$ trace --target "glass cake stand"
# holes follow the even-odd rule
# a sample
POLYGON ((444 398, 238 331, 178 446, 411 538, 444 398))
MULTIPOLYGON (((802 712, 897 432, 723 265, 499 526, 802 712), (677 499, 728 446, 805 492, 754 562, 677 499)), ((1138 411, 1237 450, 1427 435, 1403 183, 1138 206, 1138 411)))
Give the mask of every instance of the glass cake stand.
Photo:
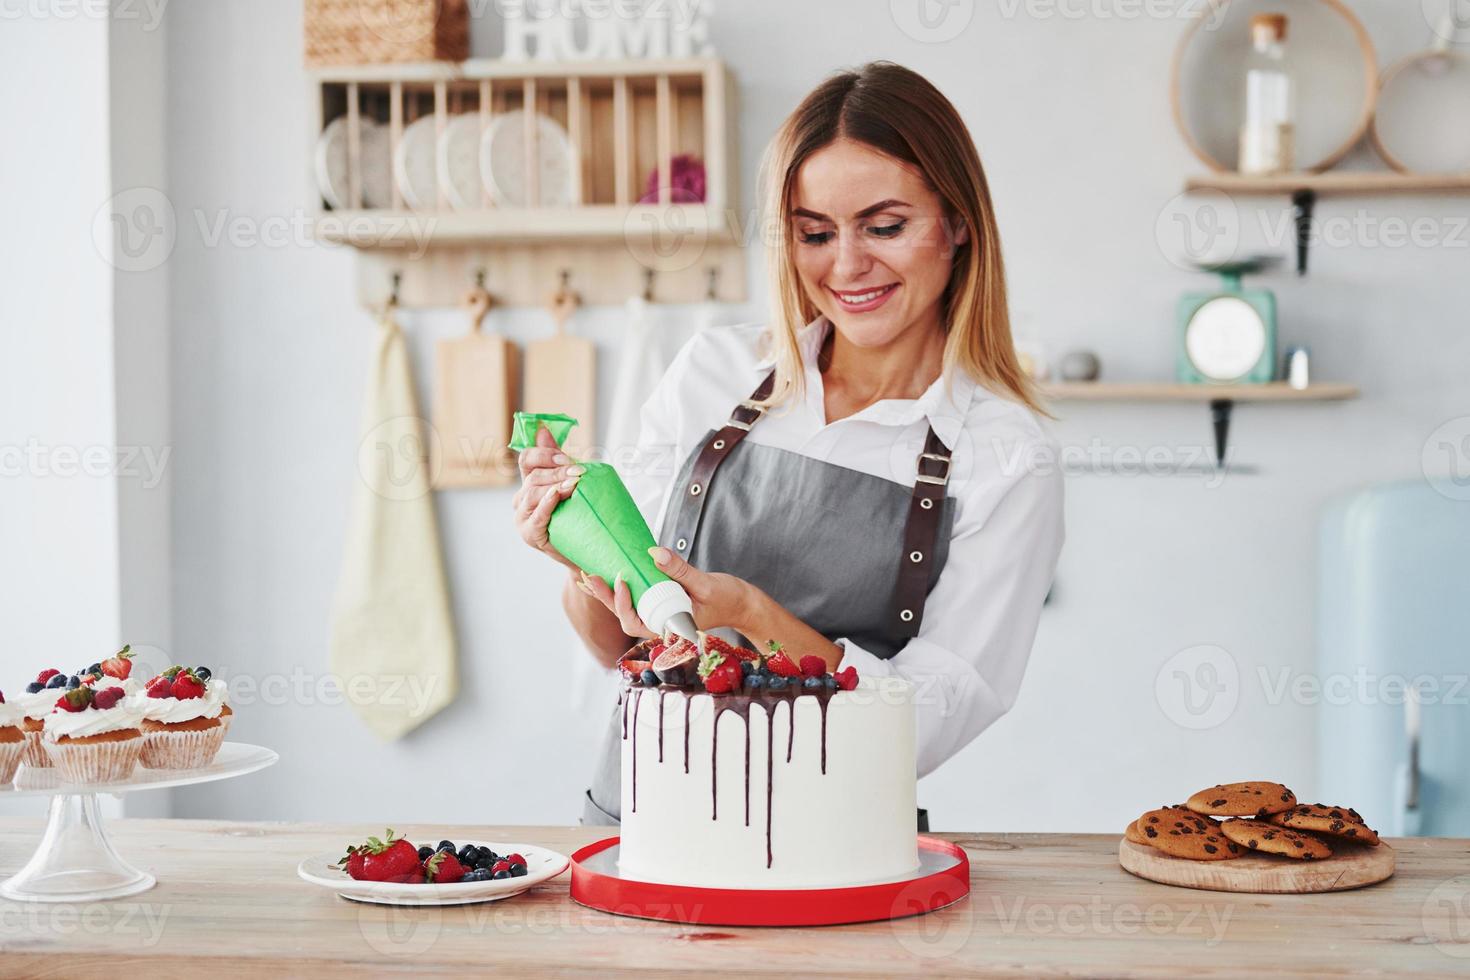
POLYGON ((49 818, 40 844, 26 865, 0 884, 0 898, 18 901, 79 903, 124 897, 145 891, 156 885, 155 877, 128 864, 116 853, 105 831, 99 796, 162 789, 210 782, 254 773, 273 765, 280 757, 272 750, 250 744, 226 742, 209 766, 192 770, 155 770, 138 767, 128 781, 109 783, 73 784, 63 781, 57 769, 23 766, 13 783, 0 786, 0 799, 50 796, 49 818))

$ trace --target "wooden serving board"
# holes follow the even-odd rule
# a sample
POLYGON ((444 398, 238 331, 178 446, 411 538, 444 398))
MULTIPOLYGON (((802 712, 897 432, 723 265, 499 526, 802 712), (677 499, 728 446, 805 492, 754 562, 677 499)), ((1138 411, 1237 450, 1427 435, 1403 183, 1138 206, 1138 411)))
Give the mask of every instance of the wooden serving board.
POLYGON ((1119 860, 1123 868, 1135 876, 1169 885, 1230 892, 1303 894, 1347 890, 1381 882, 1394 875, 1396 860, 1394 850, 1384 842, 1376 846, 1331 844, 1336 849, 1331 857, 1315 861, 1305 861, 1256 853, 1247 853, 1238 858, 1216 861, 1199 861, 1170 857, 1150 847, 1122 839, 1119 844, 1119 860))

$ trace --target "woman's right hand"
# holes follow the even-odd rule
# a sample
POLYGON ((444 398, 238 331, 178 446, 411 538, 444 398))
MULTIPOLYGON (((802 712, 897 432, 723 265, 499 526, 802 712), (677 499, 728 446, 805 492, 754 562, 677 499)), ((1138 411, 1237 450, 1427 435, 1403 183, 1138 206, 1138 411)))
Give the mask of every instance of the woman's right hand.
POLYGON ((552 512, 558 504, 574 492, 578 479, 585 471, 562 452, 548 430, 543 426, 537 430, 536 446, 522 451, 517 460, 523 483, 513 498, 513 511, 517 530, 528 545, 575 571, 576 566, 558 552, 549 541, 547 530, 552 512))

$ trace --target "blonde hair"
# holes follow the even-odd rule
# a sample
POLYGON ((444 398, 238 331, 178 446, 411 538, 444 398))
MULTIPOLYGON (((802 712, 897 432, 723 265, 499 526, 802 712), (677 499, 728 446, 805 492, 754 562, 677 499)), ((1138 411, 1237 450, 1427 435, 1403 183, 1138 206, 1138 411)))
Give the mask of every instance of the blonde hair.
POLYGON ((947 380, 961 369, 978 383, 1043 415, 1034 384, 1019 365, 1011 334, 1001 247, 986 178, 974 142, 958 112, 942 93, 919 74, 894 63, 878 61, 831 76, 808 95, 780 127, 767 150, 762 166, 762 194, 769 228, 774 232, 768 241, 769 277, 773 291, 771 335, 776 361, 776 385, 766 405, 775 405, 803 389, 803 366, 796 332, 819 312, 800 284, 793 254, 792 197, 799 168, 815 152, 842 137, 853 140, 916 167, 942 201, 952 230, 965 226, 970 239, 955 249, 951 274, 943 292, 941 316, 946 334, 942 369, 947 380))

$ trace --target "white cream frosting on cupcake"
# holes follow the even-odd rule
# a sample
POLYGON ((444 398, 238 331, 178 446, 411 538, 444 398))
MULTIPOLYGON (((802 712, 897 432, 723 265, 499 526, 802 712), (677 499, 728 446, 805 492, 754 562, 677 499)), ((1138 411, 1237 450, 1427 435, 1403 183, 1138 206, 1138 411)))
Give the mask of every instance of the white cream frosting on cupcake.
POLYGON ((123 689, 125 696, 131 696, 143 692, 143 683, 135 676, 131 676, 125 679, 120 679, 109 676, 105 676, 88 685, 95 690, 101 690, 111 687, 119 687, 123 689))
POLYGON ((203 718, 219 718, 228 702, 228 684, 224 681, 212 678, 207 683, 204 695, 197 698, 179 699, 171 697, 165 698, 151 698, 145 692, 134 695, 127 700, 138 708, 148 720, 164 724, 177 724, 203 718))
POLYGON ((75 712, 56 710, 46 716, 44 724, 44 738, 54 742, 65 736, 79 738, 138 728, 143 718, 142 711, 126 699, 121 699, 110 709, 99 709, 90 706, 84 710, 75 712))
POLYGON ((7 701, 6 703, 0 703, 0 728, 21 726, 26 714, 18 704, 7 701))
POLYGON ((13 701, 17 708, 22 712, 24 717, 37 720, 44 719, 53 709, 57 700, 66 692, 64 688, 46 689, 33 693, 28 693, 15 696, 13 701))

